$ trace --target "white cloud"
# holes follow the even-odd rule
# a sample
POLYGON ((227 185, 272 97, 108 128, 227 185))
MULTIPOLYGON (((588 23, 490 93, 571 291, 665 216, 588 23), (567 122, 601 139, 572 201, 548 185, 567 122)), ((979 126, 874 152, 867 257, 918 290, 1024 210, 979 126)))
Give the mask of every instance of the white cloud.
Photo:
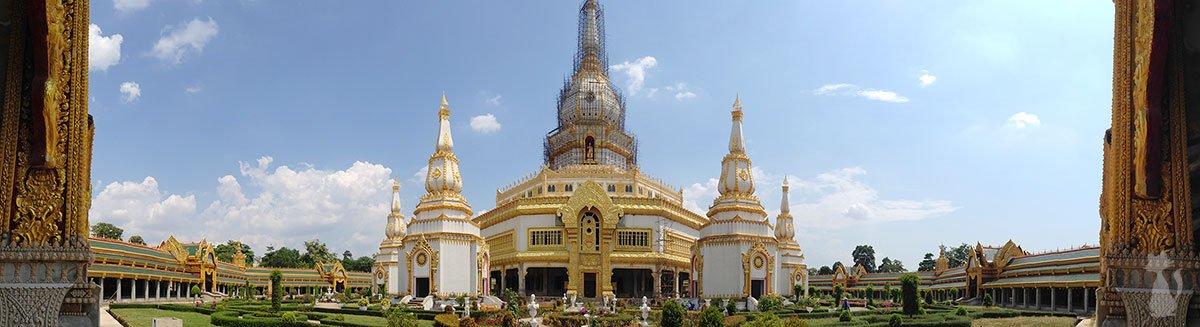
POLYGON ((134 235, 142 235, 153 240, 162 240, 166 237, 154 232, 175 229, 196 213, 196 200, 194 195, 181 196, 176 194, 166 194, 160 191, 157 180, 152 177, 146 177, 140 183, 131 181, 110 183, 96 195, 92 202, 89 215, 92 222, 109 222, 125 230, 124 238, 134 235))
POLYGON ((499 106, 501 103, 502 95, 494 95, 496 96, 488 97, 485 101, 486 103, 492 106, 499 106))
POLYGON ((646 76, 646 70, 655 67, 658 61, 652 56, 645 56, 632 62, 626 61, 620 64, 612 65, 610 68, 615 71, 625 73, 628 80, 627 87, 630 95, 635 95, 641 90, 644 85, 646 76))
POLYGON ((938 78, 927 71, 923 71, 921 75, 918 78, 921 87, 926 87, 933 84, 936 80, 938 78))
POLYGON ((872 100, 895 103, 907 103, 909 99, 894 92, 890 91, 867 88, 864 88, 853 84, 839 83, 837 84, 828 84, 824 85, 812 91, 816 95, 826 95, 830 96, 847 95, 852 95, 861 97, 872 100))
POLYGON ((1036 126, 1040 125, 1040 120, 1037 115, 1024 112, 1021 112, 1014 114, 1008 118, 1009 124, 1017 128, 1024 128, 1029 127, 1036 126))
POLYGON ((105 71, 110 67, 119 63, 121 55, 121 45, 123 41, 123 36, 119 34, 114 34, 107 37, 103 36, 101 29, 97 24, 89 24, 88 52, 89 71, 105 71))
POLYGON ((121 83, 119 87, 120 93, 124 96, 123 101, 127 103, 137 100, 140 97, 141 93, 140 85, 138 83, 130 81, 121 83))
POLYGON ((206 237, 212 243, 231 239, 243 241, 253 246, 260 255, 267 245, 295 247, 302 246, 303 241, 318 238, 338 250, 350 250, 359 256, 372 253, 382 232, 382 225, 390 206, 390 169, 378 164, 357 161, 344 170, 323 170, 312 167, 298 169, 272 164, 273 158, 263 157, 253 163, 239 162, 239 176, 226 175, 216 179, 215 199, 198 212, 195 197, 170 194, 159 190, 157 182, 151 176, 141 183, 130 182, 112 183, 94 198, 91 213, 94 222, 105 221, 126 229, 126 235, 140 234, 152 241, 162 240, 173 234, 182 241, 196 241, 206 237))
POLYGON ((119 13, 124 14, 128 14, 145 8, 150 5, 151 0, 114 0, 113 3, 114 7, 119 13))
POLYGON ((819 95, 831 95, 836 93, 844 89, 853 88, 857 86, 850 84, 841 83, 837 84, 829 84, 823 85, 814 91, 814 94, 819 95))
MULTIPOLYGON (((860 167, 849 167, 820 174, 811 179, 789 175, 791 188, 790 193, 791 212, 798 218, 797 225, 828 229, 838 229, 884 222, 920 220, 940 216, 957 210, 949 200, 903 200, 882 199, 875 188, 857 179, 868 172, 860 167)), ((684 189, 684 208, 703 214, 712 200, 718 196, 718 179, 711 178, 703 183, 696 183, 684 189)), ((779 189, 783 176, 766 172, 754 166, 753 171, 756 193, 765 203, 768 211, 778 213, 779 189)))
POLYGON ((190 86, 192 87, 188 87, 185 89, 185 93, 189 94, 193 94, 198 93, 203 90, 198 86, 190 86))
POLYGON ((501 125, 491 113, 475 116, 470 119, 470 127, 477 132, 486 134, 495 132, 501 130, 501 125))
POLYGON ((909 101, 908 98, 901 96, 894 92, 881 90, 867 89, 857 91, 856 94, 862 97, 873 100, 895 103, 905 103, 909 101))
POLYGON ((426 179, 428 170, 428 166, 423 166, 414 173, 411 180, 415 183, 424 184, 426 179))
MULTIPOLYGON (((697 95, 694 92, 690 91, 687 84, 682 82, 677 82, 676 84, 664 87, 669 92, 674 92, 674 96, 677 101, 682 101, 689 98, 693 98, 697 95)), ((653 93, 657 93, 657 88, 652 88, 651 93, 647 96, 653 96, 653 93)))
POLYGON ((175 64, 181 63, 184 57, 190 55, 201 52, 207 43, 217 36, 219 28, 218 24, 211 17, 206 20, 195 19, 178 25, 164 28, 163 34, 155 44, 151 52, 153 56, 170 63, 175 64))

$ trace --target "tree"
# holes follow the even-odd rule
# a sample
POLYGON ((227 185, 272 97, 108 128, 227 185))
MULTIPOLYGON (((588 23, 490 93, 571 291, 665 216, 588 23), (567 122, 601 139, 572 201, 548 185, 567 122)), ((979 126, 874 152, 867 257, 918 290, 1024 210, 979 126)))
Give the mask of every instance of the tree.
POLYGON ((833 273, 833 269, 832 269, 828 266, 823 266, 818 269, 816 274, 819 275, 826 275, 831 274, 833 273))
POLYGON ((353 256, 351 251, 347 250, 343 253, 343 260, 353 260, 353 256))
POLYGON ((128 242, 132 244, 142 245, 145 246, 146 244, 143 238, 139 235, 134 235, 129 238, 128 242))
MULTIPOLYGON (((376 261, 370 257, 364 256, 357 259, 353 259, 348 257, 341 260, 344 268, 349 271, 366 272, 370 272, 373 267, 376 261)), ((346 251, 346 255, 350 253, 349 251, 346 251)))
POLYGON ((793 290, 793 294, 797 297, 802 296, 804 291, 805 290, 803 285, 799 284, 794 284, 792 290, 793 290))
POLYGON ((283 268, 308 268, 312 265, 305 267, 298 250, 282 247, 275 251, 272 247, 268 247, 266 252, 261 259, 260 265, 264 267, 283 268))
POLYGON ((871 245, 857 245, 852 254, 853 259, 856 266, 861 266, 869 273, 875 272, 876 268, 875 257, 875 251, 871 245))
POLYGON ((682 327, 684 318, 686 313, 681 305, 675 300, 671 299, 663 306, 662 317, 659 326, 668 327, 682 327))
POLYGON ((254 252, 250 246, 246 244, 232 240, 228 240, 226 244, 218 244, 214 247, 214 251, 216 254, 218 260, 232 263, 234 254, 237 252, 237 248, 240 247, 246 258, 244 263, 248 266, 252 266, 256 259, 254 252))
POLYGON ((875 288, 872 286, 868 285, 865 289, 865 297, 869 299, 873 299, 875 296, 875 288))
POLYGON ((991 293, 985 293, 983 298, 982 303, 985 307, 991 307, 993 304, 993 299, 991 295, 991 293))
POLYGON ((318 240, 305 241, 306 253, 300 258, 305 267, 312 267, 319 263, 329 263, 336 260, 334 256, 325 243, 323 243, 318 240))
POLYGON ((919 264, 918 271, 934 271, 936 268, 936 261, 932 253, 926 253, 923 260, 919 264))
POLYGON ((904 272, 907 270, 903 267, 903 263, 899 260, 892 260, 886 257, 882 261, 878 271, 881 272, 895 273, 898 272, 904 272))
POLYGON ((190 289, 190 294, 194 296, 192 297, 199 297, 201 294, 201 288, 197 285, 192 285, 190 289))
POLYGON ((918 313, 919 305, 919 288, 920 278, 915 274, 910 273, 902 275, 900 278, 903 307, 903 313, 910 316, 918 313))
POLYGON ((283 293, 281 288, 281 284, 282 274, 280 270, 276 269, 271 271, 269 278, 271 283, 271 307, 274 313, 280 311, 280 303, 283 297, 283 293))
POLYGON ((835 262, 831 268, 831 271, 837 271, 838 269, 839 268, 845 266, 839 261, 837 262, 835 262))
POLYGON ((117 227, 109 223, 101 222, 93 225, 91 229, 92 235, 94 237, 109 239, 118 241, 122 240, 123 229, 117 227))
POLYGON ((946 256, 948 260, 949 267, 956 267, 964 265, 967 261, 971 251, 971 246, 963 242, 960 246, 953 248, 946 252, 946 256))

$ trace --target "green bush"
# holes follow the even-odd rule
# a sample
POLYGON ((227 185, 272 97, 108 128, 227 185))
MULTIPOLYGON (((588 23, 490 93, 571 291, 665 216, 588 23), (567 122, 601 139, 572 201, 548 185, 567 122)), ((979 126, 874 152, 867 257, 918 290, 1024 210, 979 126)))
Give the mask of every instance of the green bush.
POLYGON ((902 326, 903 322, 903 318, 900 314, 892 313, 888 321, 888 326, 891 327, 898 327, 902 326))
POLYGON ((708 306, 700 315, 698 327, 724 327, 724 318, 721 310, 716 307, 718 306, 708 306))
POLYGON ((736 304, 735 299, 730 299, 727 304, 725 308, 724 308, 729 315, 732 315, 738 312, 736 304))
POLYGON ((773 311, 778 310, 782 308, 782 297, 778 295, 764 295, 759 301, 758 310, 764 312, 773 311))
POLYGON ((783 326, 786 327, 808 327, 808 323, 804 320, 795 317, 791 317, 783 321, 783 326))
POLYGON ((306 316, 293 314, 294 322, 287 322, 281 317, 262 317, 249 314, 242 315, 238 311, 220 311, 213 313, 210 317, 210 323, 217 326, 236 327, 292 327, 309 326, 306 316))
POLYGON ((963 307, 959 307, 955 312, 955 315, 960 316, 964 316, 968 315, 968 313, 967 309, 963 307))
POLYGON ((662 310, 662 318, 658 326, 667 327, 679 327, 683 326, 683 320, 686 313, 683 308, 676 300, 672 299, 667 301, 662 310))
POLYGON ((993 304, 993 299, 991 294, 989 293, 985 293, 985 294, 982 301, 984 306, 987 307, 991 307, 993 304))
POLYGON ((902 297, 903 307, 903 313, 910 316, 918 313, 919 306, 918 297, 920 278, 915 274, 908 273, 903 275, 900 277, 902 297))
POLYGON ((474 327, 476 326, 474 318, 466 317, 465 318, 461 318, 459 321, 459 326, 462 327, 474 327))
POLYGON ((297 321, 295 313, 291 312, 286 312, 281 315, 281 318, 284 322, 293 323, 297 321))
POLYGON ((841 311, 841 312, 839 316, 839 321, 842 322, 848 322, 852 320, 852 317, 849 311, 850 310, 841 311))
POLYGON ((767 312, 756 316, 753 320, 741 325, 747 327, 775 327, 782 326, 783 322, 775 315, 769 312, 767 312))
POLYGON ((435 316, 434 321, 434 327, 459 327, 459 320, 456 315, 447 313, 448 314, 440 314, 435 316))
POLYGON ((388 327, 418 327, 417 319, 413 314, 408 312, 403 307, 399 307, 391 310, 386 316, 388 327))

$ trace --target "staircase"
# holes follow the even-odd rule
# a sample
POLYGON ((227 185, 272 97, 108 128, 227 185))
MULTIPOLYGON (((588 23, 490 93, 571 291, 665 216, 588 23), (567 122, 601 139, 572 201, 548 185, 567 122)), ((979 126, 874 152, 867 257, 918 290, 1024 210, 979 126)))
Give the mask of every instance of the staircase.
POLYGON ((423 303, 424 297, 414 297, 410 300, 405 304, 411 307, 423 307, 423 303))

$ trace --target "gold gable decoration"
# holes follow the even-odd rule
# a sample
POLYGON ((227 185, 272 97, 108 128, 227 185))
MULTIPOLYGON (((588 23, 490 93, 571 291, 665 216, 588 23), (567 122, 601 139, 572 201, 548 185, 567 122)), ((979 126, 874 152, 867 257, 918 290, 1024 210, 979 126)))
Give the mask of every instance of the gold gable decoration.
POLYGON ((566 228, 574 228, 578 227, 579 219, 579 213, 585 209, 590 208, 595 208, 601 213, 602 217, 603 227, 612 227, 616 225, 620 217, 624 215, 623 209, 613 203, 612 199, 608 196, 602 186, 592 180, 588 180, 579 184, 567 202, 556 211, 561 218, 566 228))
POLYGON ((169 236, 169 238, 161 244, 158 248, 166 251, 173 256, 181 263, 186 262, 188 257, 188 253, 183 249, 181 245, 173 236, 169 236))
POLYGON ((437 294, 437 275, 440 259, 440 252, 433 250, 431 245, 426 238, 422 237, 415 242, 413 247, 410 251, 406 253, 406 261, 409 290, 415 290, 415 278, 413 277, 414 263, 414 257, 421 255, 427 256, 429 261, 430 279, 430 294, 437 294))
POLYGON ((764 295, 772 293, 772 278, 774 267, 774 262, 773 258, 766 249, 765 244, 761 241, 757 241, 742 255, 742 262, 744 279, 743 290, 743 296, 751 296, 751 290, 752 270, 757 269, 764 269, 766 270, 764 295), (762 267, 759 260, 765 260, 765 267, 762 267))

